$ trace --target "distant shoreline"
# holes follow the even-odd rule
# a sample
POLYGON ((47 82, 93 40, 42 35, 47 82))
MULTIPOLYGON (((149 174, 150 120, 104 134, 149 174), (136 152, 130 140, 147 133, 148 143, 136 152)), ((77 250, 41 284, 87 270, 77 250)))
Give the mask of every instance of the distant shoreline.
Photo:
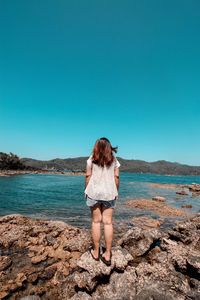
MULTIPOLYGON (((85 176, 86 173, 81 171, 72 171, 66 172, 68 171, 62 171, 38 170, 1 170, 0 168, 0 177, 8 177, 16 175, 33 174, 44 174, 55 175, 53 174, 62 175, 70 175, 85 176)), ((119 173, 123 173, 140 174, 149 174, 154 175, 173 176, 197 176, 199 177, 200 175, 195 175, 187 174, 189 175, 183 174, 185 175, 177 174, 163 174, 151 173, 137 172, 139 173, 131 172, 122 171, 119 173)))
POLYGON ((16 175, 33 174, 47 174, 52 175, 50 174, 67 175, 76 175, 83 176, 86 174, 83 172, 73 172, 57 171, 53 171, 35 170, 36 171, 30 170, 0 170, 0 177, 8 177, 16 175))

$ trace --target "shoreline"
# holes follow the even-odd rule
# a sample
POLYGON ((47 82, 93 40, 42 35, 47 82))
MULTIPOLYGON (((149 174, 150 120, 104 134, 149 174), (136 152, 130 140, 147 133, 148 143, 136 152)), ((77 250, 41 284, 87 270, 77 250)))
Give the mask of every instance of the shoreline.
POLYGON ((56 171, 51 171, 37 170, 33 171, 35 170, 0 170, 0 177, 8 177, 16 175, 33 174, 47 174, 54 175, 52 174, 65 175, 76 175, 83 176, 86 174, 83 172, 74 172, 56 171))
MULTIPOLYGON (((166 299, 197 299, 199 295, 200 249, 199 227, 200 223, 200 214, 198 213, 184 221, 177 222, 175 226, 165 232, 155 229, 144 230, 136 226, 124 232, 122 236, 112 244, 112 257, 110 266, 105 266, 102 261, 95 261, 88 250, 92 243, 91 232, 70 225, 62 221, 31 218, 20 214, 12 214, 0 217, 1 251, 0 264, 1 270, 0 299, 29 299, 33 298, 39 300, 55 299, 59 300, 66 299, 76 300, 85 299, 121 299, 122 291, 125 299, 146 299, 150 297, 156 299, 162 299, 164 294, 166 299)), ((105 246, 105 242, 102 238, 100 242, 102 250, 105 246)))
MULTIPOLYGON (((36 170, 11 170, 13 169, 5 170, 1 170, 0 168, 0 177, 7 177, 16 175, 33 174, 47 174, 54 175, 52 174, 63 175, 72 175, 85 176, 86 172, 78 171, 70 172, 62 171, 36 170)), ((119 173, 128 174, 147 174, 151 175, 168 176, 196 176, 200 177, 200 175, 196 175, 170 174, 165 174, 149 173, 137 172, 139 173, 131 172, 126 172, 122 171, 119 173)), ((181 188, 181 184, 175 184, 173 184, 177 186, 180 185, 181 188)), ((175 188, 168 188, 171 189, 177 189, 175 188)), ((152 188, 153 186, 154 182, 153 184, 152 182, 152 188)), ((150 182, 149 184, 151 184, 150 182)))

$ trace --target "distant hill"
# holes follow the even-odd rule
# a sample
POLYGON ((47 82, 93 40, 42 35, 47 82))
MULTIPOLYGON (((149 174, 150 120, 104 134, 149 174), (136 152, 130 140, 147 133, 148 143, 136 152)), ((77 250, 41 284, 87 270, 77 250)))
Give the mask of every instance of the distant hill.
MULTIPOLYGON (((161 160, 153 162, 148 162, 141 160, 129 160, 118 157, 117 158, 121 164, 120 168, 120 172, 135 173, 149 173, 156 174, 179 175, 200 175, 200 166, 191 166, 174 162, 164 161, 166 160, 161 160)), ((76 170, 85 171, 86 165, 86 161, 89 157, 78 157, 76 158, 72 158, 60 159, 58 158, 46 161, 39 160, 28 158, 22 158, 21 161, 27 166, 36 168, 41 169, 45 168, 50 169, 52 168, 62 170, 76 170)))

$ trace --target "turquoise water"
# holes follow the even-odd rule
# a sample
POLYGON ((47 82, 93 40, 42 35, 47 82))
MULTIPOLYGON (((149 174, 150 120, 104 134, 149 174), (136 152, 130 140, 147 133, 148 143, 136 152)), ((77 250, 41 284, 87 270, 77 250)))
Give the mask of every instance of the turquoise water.
MULTIPOLYGON (((89 228, 91 221, 89 208, 85 204, 84 192, 85 176, 56 175, 26 174, 7 177, 0 177, 0 216, 17 213, 36 218, 55 219, 59 219, 78 227, 89 228)), ((156 195, 167 197, 166 203, 181 208, 181 204, 192 204, 193 208, 189 209, 184 208, 191 216, 193 213, 200 212, 200 197, 190 199, 191 193, 187 196, 182 196, 184 200, 177 200, 176 190, 169 190, 161 188, 154 188, 147 185, 146 182, 167 183, 185 184, 200 183, 200 176, 173 176, 145 174, 120 173, 120 181, 119 196, 114 213, 113 219, 120 224, 124 223, 131 226, 131 218, 138 216, 150 216, 154 218, 159 218, 158 214, 154 212, 136 209, 124 205, 127 201, 144 198, 149 199, 156 195)), ((176 217, 165 217, 165 224, 169 224, 180 218, 176 217)))

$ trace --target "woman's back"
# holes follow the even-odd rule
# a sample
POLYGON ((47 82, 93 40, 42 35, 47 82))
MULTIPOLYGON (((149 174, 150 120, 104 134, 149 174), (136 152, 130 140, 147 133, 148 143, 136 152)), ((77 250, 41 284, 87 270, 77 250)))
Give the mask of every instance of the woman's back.
POLYGON ((92 174, 89 182, 85 190, 85 193, 91 198, 97 200, 99 199, 104 200, 113 200, 118 194, 117 188, 115 183, 114 172, 115 169, 119 168, 120 164, 116 157, 114 155, 114 159, 111 165, 108 167, 105 165, 102 167, 92 162, 92 155, 91 154, 87 161, 88 166, 92 169, 92 174))

